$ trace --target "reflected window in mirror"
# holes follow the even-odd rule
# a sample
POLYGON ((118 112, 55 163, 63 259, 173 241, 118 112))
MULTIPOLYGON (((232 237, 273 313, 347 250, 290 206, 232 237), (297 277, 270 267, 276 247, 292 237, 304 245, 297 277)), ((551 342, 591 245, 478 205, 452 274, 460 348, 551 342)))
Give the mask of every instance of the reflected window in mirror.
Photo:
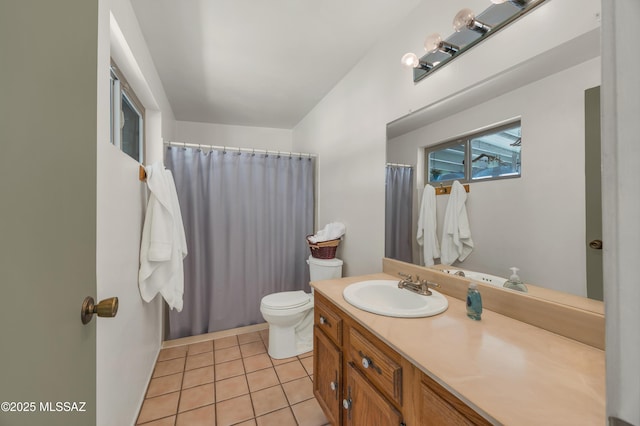
POLYGON ((456 180, 466 180, 465 165, 467 147, 465 142, 455 141, 452 143, 440 144, 428 150, 427 156, 428 174, 428 182, 444 182, 456 180))
POLYGON ((521 173, 521 123, 519 121, 497 126, 480 132, 476 132, 459 139, 435 145, 425 149, 426 171, 426 181, 430 183, 448 184, 456 180, 463 182, 469 182, 519 177, 521 173))

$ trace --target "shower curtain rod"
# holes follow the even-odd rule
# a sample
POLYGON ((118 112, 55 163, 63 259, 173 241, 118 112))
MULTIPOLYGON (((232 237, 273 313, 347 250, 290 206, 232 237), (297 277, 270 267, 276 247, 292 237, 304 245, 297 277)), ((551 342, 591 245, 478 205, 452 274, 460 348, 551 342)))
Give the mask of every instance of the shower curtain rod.
POLYGON ((400 167, 404 167, 413 168, 414 166, 412 165, 396 163, 386 163, 386 166, 400 167))
POLYGON ((179 142, 164 142, 164 145, 174 146, 187 148, 187 147, 203 149, 204 148, 214 150, 221 150, 226 151, 228 150, 238 152, 255 153, 274 154, 284 156, 295 157, 293 156, 301 157, 316 158, 316 154, 292 152, 286 151, 278 151, 248 148, 244 148, 225 146, 221 146, 202 144, 198 144, 179 142))

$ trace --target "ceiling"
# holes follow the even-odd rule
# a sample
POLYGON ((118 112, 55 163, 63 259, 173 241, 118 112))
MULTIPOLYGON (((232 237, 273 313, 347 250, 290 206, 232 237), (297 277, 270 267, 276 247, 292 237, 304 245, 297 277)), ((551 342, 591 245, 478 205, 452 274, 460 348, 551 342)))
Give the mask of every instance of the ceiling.
POLYGON ((382 37, 419 5, 420 0, 138 0, 130 0, 175 116, 175 120, 292 129, 366 53, 382 37))

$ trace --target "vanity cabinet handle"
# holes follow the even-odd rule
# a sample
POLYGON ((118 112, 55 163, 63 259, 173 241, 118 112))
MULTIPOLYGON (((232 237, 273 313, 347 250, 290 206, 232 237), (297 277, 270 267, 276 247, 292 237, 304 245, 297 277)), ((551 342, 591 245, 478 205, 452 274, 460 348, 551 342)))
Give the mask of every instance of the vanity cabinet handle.
POLYGON ((351 420, 351 408, 352 404, 351 393, 351 388, 352 387, 348 386, 347 393, 347 398, 343 399, 343 403, 342 404, 345 410, 347 410, 347 416, 348 420, 351 420))
POLYGON ((343 399, 343 405, 344 409, 349 410, 350 410, 352 402, 351 399, 343 399))
POLYGON ((320 316, 319 319, 320 324, 325 325, 330 325, 329 321, 323 316, 320 316))
POLYGON ((330 387, 332 391, 336 391, 337 389, 337 383, 335 381, 331 381, 333 382, 330 382, 330 387))

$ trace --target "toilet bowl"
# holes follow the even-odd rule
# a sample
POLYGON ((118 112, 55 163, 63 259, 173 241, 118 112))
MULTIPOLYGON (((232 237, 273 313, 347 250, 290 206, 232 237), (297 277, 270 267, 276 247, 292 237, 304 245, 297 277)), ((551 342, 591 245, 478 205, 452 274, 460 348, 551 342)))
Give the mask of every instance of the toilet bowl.
MULTIPOLYGON (((270 294, 262 298, 260 310, 264 319, 269 325, 269 343, 268 354, 275 359, 281 359, 295 356, 313 350, 313 308, 314 304, 313 295, 300 290, 301 291, 287 291, 270 294)), ((318 259, 309 257, 308 263, 310 270, 311 281, 326 279, 340 278, 342 271, 342 259, 318 259)))
POLYGON ((268 354, 275 359, 280 359, 292 357, 312 350, 313 318, 313 295, 302 291, 289 291, 270 294, 262 298, 260 310, 264 319, 269 325, 269 341, 268 354))

